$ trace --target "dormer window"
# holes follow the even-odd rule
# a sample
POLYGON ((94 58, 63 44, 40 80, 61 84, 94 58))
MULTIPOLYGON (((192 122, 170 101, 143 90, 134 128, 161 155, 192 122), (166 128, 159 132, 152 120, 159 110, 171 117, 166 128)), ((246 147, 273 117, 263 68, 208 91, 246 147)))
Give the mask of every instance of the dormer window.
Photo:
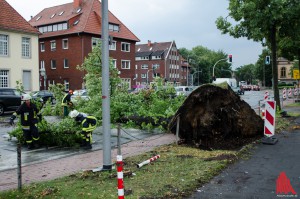
POLYGON ((77 13, 79 13, 81 10, 81 8, 78 8, 76 12, 77 13))
POLYGON ((64 12, 65 11, 61 11, 59 14, 60 17, 64 12))
POLYGON ((109 23, 109 31, 118 32, 119 32, 120 28, 119 25, 115 24, 113 24, 109 23))
POLYGON ((73 24, 74 26, 78 24, 79 22, 79 20, 76 20, 73 24))
POLYGON ((52 19, 56 14, 54 14, 56 13, 52 14, 50 18, 52 19))
POLYGON ((39 16, 36 20, 37 21, 43 16, 39 16))

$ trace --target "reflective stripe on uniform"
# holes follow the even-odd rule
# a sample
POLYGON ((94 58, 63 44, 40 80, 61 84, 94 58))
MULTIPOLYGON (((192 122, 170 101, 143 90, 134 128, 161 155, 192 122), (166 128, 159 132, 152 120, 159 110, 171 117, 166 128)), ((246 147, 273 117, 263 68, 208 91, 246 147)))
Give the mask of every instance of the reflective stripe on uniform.
POLYGON ((30 130, 30 126, 22 126, 22 129, 25 130, 30 130))

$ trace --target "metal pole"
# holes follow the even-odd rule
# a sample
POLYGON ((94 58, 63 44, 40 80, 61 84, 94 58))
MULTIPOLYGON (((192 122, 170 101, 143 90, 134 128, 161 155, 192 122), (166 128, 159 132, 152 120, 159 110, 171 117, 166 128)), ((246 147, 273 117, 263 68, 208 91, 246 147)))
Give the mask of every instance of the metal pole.
POLYGON ((178 116, 177 119, 176 133, 176 143, 178 146, 179 135, 180 121, 180 116, 178 116))
MULTIPOLYGON (((109 47, 108 18, 108 0, 102 0, 102 7, 101 5, 102 11, 102 35, 101 33, 102 41, 102 112, 103 122, 102 120, 103 128, 103 166, 101 170, 112 170, 111 153, 111 139, 110 116, 110 91, 109 86, 110 88, 109 75, 109 47)), ((100 170, 96 169, 92 171, 98 171, 100 170)))
POLYGON ((21 190, 22 188, 22 179, 21 164, 21 143, 18 143, 17 146, 17 163, 18 167, 17 167, 18 183, 18 189, 21 190))
POLYGON ((214 69, 217 64, 221 61, 227 60, 227 58, 224 58, 219 60, 214 64, 213 69, 213 78, 215 76, 214 73, 214 69))

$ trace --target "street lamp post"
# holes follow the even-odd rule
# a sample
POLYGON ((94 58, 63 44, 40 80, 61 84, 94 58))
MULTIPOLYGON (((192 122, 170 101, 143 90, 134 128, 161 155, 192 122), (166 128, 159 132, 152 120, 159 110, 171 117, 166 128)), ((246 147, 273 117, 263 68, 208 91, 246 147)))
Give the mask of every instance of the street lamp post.
POLYGON ((215 66, 221 61, 224 61, 228 59, 229 58, 224 58, 219 60, 214 64, 213 69, 213 78, 215 76, 214 71, 215 66))
POLYGON ((40 74, 43 78, 43 90, 46 90, 46 81, 47 77, 45 68, 41 68, 40 70, 40 74))
MULTIPOLYGON (((202 73, 202 70, 198 71, 197 71, 192 74, 192 86, 194 86, 193 81, 194 83, 194 75, 198 73, 202 73)), ((199 85, 199 84, 198 83, 198 85, 199 85)))

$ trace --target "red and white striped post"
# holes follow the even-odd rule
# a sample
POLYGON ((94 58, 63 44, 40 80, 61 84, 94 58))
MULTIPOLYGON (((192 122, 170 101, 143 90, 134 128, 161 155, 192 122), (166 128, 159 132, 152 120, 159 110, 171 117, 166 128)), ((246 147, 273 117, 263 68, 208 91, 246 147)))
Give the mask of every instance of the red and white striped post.
POLYGON ((274 135, 275 133, 275 117, 276 101, 266 101, 265 108, 266 113, 265 111, 264 129, 264 135, 268 137, 270 137, 274 135))
POLYGON ((294 96, 297 96, 298 94, 298 88, 294 88, 294 96))
POLYGON ((264 101, 267 101, 269 98, 269 93, 270 92, 266 91, 265 90, 264 101))
POLYGON ((293 89, 289 88, 288 93, 288 97, 291 98, 292 96, 292 90, 293 89))
POLYGON ((286 93, 286 88, 283 89, 282 97, 283 95, 283 99, 286 99, 287 98, 286 93))
POLYGON ((124 196, 124 191, 123 174, 123 166, 122 155, 117 155, 117 160, 116 164, 117 168, 117 173, 118 189, 118 199, 122 199, 126 198, 124 196))
POLYGON ((154 156, 151 158, 139 164, 137 164, 137 168, 139 168, 147 164, 149 164, 149 163, 154 161, 158 159, 159 157, 160 159, 160 155, 155 155, 157 156, 154 156))

